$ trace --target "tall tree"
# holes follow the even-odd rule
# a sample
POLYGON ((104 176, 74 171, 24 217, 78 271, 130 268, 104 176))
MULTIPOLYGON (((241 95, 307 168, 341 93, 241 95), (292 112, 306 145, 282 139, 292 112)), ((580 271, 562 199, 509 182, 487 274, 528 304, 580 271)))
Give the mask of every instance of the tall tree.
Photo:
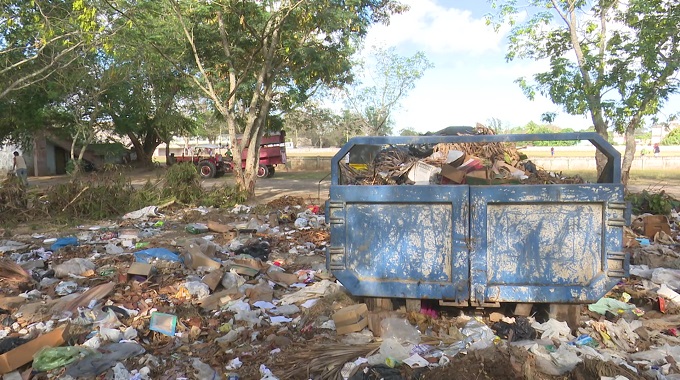
POLYGON ((423 53, 419 52, 410 57, 403 57, 398 55, 395 48, 375 48, 369 64, 364 67, 367 78, 366 83, 358 83, 346 89, 346 96, 347 102, 351 109, 362 117, 362 130, 365 135, 386 135, 392 132, 392 112, 400 106, 400 102, 415 86, 416 81, 422 77, 427 69, 433 66, 423 53))
MULTIPOLYGON (((512 26, 506 58, 510 60, 521 59, 547 60, 551 63, 549 71, 535 74, 531 81, 521 77, 518 82, 528 97, 533 98, 537 92, 549 97, 554 103, 562 106, 566 112, 576 115, 589 115, 597 133, 608 139, 608 128, 612 123, 617 130, 626 134, 626 148, 622 168, 622 181, 627 183, 635 151, 634 131, 643 124, 644 117, 655 114, 671 94, 678 91, 677 73, 680 67, 680 35, 677 26, 680 22, 680 2, 665 0, 632 0, 625 3, 609 0, 588 2, 576 0, 529 0, 528 6, 519 6, 516 0, 491 0, 492 5, 499 11, 487 19, 497 27, 508 21, 512 26), (525 11, 529 13, 528 19, 520 24, 516 22, 525 11)), ((598 173, 603 171, 606 158, 598 153, 597 158, 598 173)))
POLYGON ((25 88, 48 78, 53 74, 79 59, 79 50, 84 46, 97 41, 101 26, 97 19, 98 13, 95 7, 81 0, 45 1, 5 0, 0 5, 0 77, 0 82, 4 84, 0 89, 0 99, 15 91, 25 88))
POLYGON ((339 86, 351 80, 350 59, 360 38, 364 36, 372 22, 386 22, 391 14, 405 10, 398 2, 387 0, 360 0, 349 2, 325 0, 268 0, 255 2, 231 0, 198 3, 192 0, 165 0, 174 23, 179 26, 187 44, 193 66, 190 78, 213 103, 226 122, 235 156, 239 157, 245 149, 249 147, 244 171, 238 164, 235 169, 237 186, 253 194, 259 157, 259 147, 272 108, 289 109, 288 104, 302 102, 320 85, 331 87, 339 86))

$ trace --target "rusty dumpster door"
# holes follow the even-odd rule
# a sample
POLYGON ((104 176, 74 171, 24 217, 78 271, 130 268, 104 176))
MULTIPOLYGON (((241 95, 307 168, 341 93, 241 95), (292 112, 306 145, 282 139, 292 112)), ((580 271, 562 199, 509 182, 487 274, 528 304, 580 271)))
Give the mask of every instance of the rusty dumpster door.
POLYGON ((328 206, 331 240, 327 255, 328 266, 335 276, 353 295, 375 297, 454 300, 460 302, 467 301, 469 296, 469 262, 467 240, 469 225, 469 186, 358 186, 332 185, 328 206))
POLYGON ((471 300, 473 304, 500 302, 585 303, 597 301, 628 272, 626 255, 621 252, 626 205, 623 198, 623 186, 619 184, 581 184, 575 185, 487 186, 470 186, 471 212, 471 300))

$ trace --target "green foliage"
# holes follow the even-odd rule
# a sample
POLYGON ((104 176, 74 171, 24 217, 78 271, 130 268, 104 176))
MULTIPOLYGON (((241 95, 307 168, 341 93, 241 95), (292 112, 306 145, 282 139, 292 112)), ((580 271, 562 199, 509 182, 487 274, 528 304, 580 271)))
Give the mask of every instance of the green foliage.
POLYGON ((173 198, 177 201, 184 204, 193 204, 197 202, 203 193, 200 180, 200 175, 197 170, 196 166, 191 163, 180 163, 169 167, 166 172, 164 178, 165 183, 161 191, 161 198, 173 198))
POLYGON ((668 215, 674 210, 678 210, 680 206, 680 201, 663 191, 651 193, 644 189, 641 193, 629 194, 626 198, 626 200, 631 202, 633 213, 637 215, 645 213, 668 215))
POLYGON ((399 134, 401 136, 418 136, 420 135, 418 132, 411 128, 404 128, 406 129, 402 129, 399 134))
POLYGON ((0 219, 4 225, 33 220, 47 220, 68 223, 75 221, 107 219, 120 216, 128 212, 152 205, 157 206, 176 203, 192 206, 199 205, 228 208, 246 200, 246 194, 228 186, 215 187, 208 192, 201 187, 200 177, 194 165, 188 164, 178 164, 168 168, 167 172, 155 182, 149 181, 140 188, 135 190, 125 172, 116 167, 110 167, 97 173, 77 174, 71 181, 53 186, 46 191, 44 197, 40 194, 26 191, 17 177, 11 177, 4 181, 0 187, 0 219))
POLYGON ((201 205, 209 207, 222 208, 229 208, 246 201, 248 197, 247 193, 243 191, 239 191, 236 187, 224 186, 216 186, 209 190, 200 201, 201 205))
MULTIPOLYGON (((515 128, 510 131, 512 133, 525 134, 543 134, 566 133, 574 132, 574 130, 570 128, 563 129, 553 125, 541 125, 531 121, 523 127, 515 128)), ((571 146, 576 145, 579 141, 562 140, 557 141, 537 141, 531 142, 531 145, 538 146, 571 146)))
POLYGON ((126 176, 121 173, 107 172, 109 173, 96 173, 78 176, 66 183, 56 185, 47 192, 43 210, 47 215, 64 220, 76 220, 80 219, 97 220, 120 215, 121 211, 126 212, 130 198, 134 190, 126 176))
POLYGON ((664 138, 661 142, 662 145, 680 145, 680 128, 677 128, 673 130, 666 136, 664 138))

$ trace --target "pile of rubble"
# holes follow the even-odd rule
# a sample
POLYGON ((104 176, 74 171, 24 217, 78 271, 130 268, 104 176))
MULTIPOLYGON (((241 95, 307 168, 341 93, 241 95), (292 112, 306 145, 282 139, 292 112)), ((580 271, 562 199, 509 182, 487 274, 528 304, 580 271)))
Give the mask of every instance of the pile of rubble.
POLYGON ((16 234, 9 240, 0 240, 0 373, 4 379, 89 378, 126 379, 416 379, 420 378, 647 379, 680 379, 680 294, 680 258, 675 241, 677 217, 642 216, 627 232, 627 244, 633 256, 632 278, 619 284, 609 295, 592 305, 584 306, 577 327, 556 321, 536 307, 531 317, 513 315, 503 309, 465 315, 460 310, 423 302, 421 310, 406 310, 404 305, 386 310, 372 310, 361 300, 350 296, 325 268, 325 248, 329 238, 322 209, 299 198, 285 197, 257 207, 238 206, 228 211, 204 208, 167 211, 149 207, 97 226, 83 226, 69 233, 16 234))
MULTIPOLYGON (((424 144, 404 146, 390 146, 380 150, 371 163, 363 167, 344 162, 340 163, 341 184, 350 185, 429 185, 433 184, 450 185, 468 184, 473 185, 526 184, 579 184, 585 181, 579 176, 570 177, 540 169, 519 152, 513 143, 492 142, 494 143, 452 143, 424 144)), ((474 130, 450 131, 457 135, 493 135, 494 131, 479 124, 474 130)))

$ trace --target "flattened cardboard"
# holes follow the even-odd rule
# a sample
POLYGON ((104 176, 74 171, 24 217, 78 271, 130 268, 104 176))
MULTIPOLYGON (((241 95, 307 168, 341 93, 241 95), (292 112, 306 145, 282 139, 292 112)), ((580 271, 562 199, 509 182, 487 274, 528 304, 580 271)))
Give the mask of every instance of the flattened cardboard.
POLYGON ((669 222, 666 216, 662 215, 651 215, 643 218, 644 230, 644 235, 649 238, 653 239, 657 232, 662 231, 669 235, 671 234, 669 222))
POLYGON ((68 326, 64 326, 42 335, 0 356, 0 374, 5 374, 11 372, 33 360, 33 356, 44 347, 57 347, 63 345, 68 339, 68 326))
POLYGON ((227 225, 212 221, 209 221, 207 224, 209 230, 214 232, 223 233, 227 233, 233 230, 233 228, 227 225))
POLYGON ((230 265, 229 270, 233 269, 236 273, 247 276, 253 277, 257 275, 262 269, 267 269, 268 265, 265 265, 260 261, 252 259, 234 259, 232 265, 230 265))
POLYGON ((202 282, 206 284, 211 289, 209 290, 214 291, 220 283, 224 273, 221 269, 216 269, 207 274, 202 278, 202 282))
POLYGON ((453 166, 449 164, 442 165, 441 175, 452 182, 457 184, 461 184, 465 182, 466 171, 458 169, 453 166))
POLYGON ((153 265, 144 263, 137 262, 133 262, 127 272, 127 275, 130 276, 137 275, 147 277, 152 273, 154 269, 153 265))
POLYGON ((396 314, 392 311, 374 311, 369 313, 368 318, 368 327, 375 337, 380 337, 382 334, 382 328, 381 322, 385 319, 394 316, 396 314))
POLYGON ((251 304, 255 302, 260 301, 271 302, 273 299, 273 289, 269 288, 266 284, 264 285, 260 285, 250 288, 246 289, 245 294, 249 299, 251 304))
POLYGON ((241 298, 243 295, 239 293, 236 288, 232 288, 215 293, 199 301, 199 303, 205 311, 210 311, 215 310, 225 305, 230 301, 241 298))
POLYGON ((285 284, 287 287, 295 283, 300 282, 298 276, 293 274, 282 272, 276 271, 271 272, 267 273, 267 277, 269 277, 273 282, 278 283, 285 284))
POLYGON ((221 264, 211 259, 203 253, 198 245, 191 244, 188 248, 188 252, 182 255, 184 262, 186 266, 193 269, 197 269, 200 267, 206 267, 215 269, 219 269, 221 266, 221 264))
POLYGON ((341 326, 340 327, 336 326, 336 332, 338 335, 342 335, 354 332, 358 332, 362 330, 368 326, 368 319, 366 318, 362 318, 361 320, 355 323, 349 325, 341 326))
POLYGON ((475 171, 468 172, 466 175, 466 180, 468 184, 472 185, 489 184, 488 174, 486 170, 473 170, 475 171))
POLYGON ((348 306, 338 310, 333 314, 332 318, 337 328, 339 326, 345 326, 355 324, 363 318, 364 320, 368 315, 368 309, 365 303, 348 306))

